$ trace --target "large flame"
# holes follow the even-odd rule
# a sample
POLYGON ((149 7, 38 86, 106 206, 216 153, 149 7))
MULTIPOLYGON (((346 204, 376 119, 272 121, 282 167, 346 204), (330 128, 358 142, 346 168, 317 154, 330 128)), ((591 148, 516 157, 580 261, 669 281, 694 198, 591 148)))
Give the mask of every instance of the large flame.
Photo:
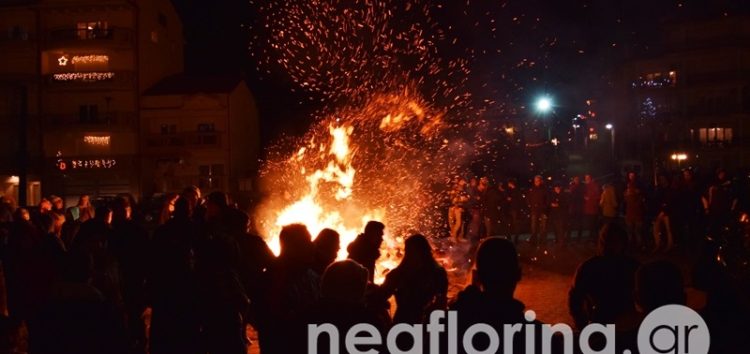
POLYGON ((347 255, 347 247, 363 229, 368 220, 377 220, 386 224, 386 234, 376 276, 376 282, 381 281, 385 273, 396 265, 400 259, 404 233, 420 229, 419 221, 423 210, 432 207, 434 197, 425 186, 423 170, 435 174, 431 162, 435 159, 433 148, 420 153, 419 148, 431 139, 430 134, 440 127, 441 114, 435 114, 416 96, 407 91, 379 95, 358 109, 322 120, 307 136, 304 145, 281 161, 271 161, 266 170, 277 170, 265 177, 272 182, 272 197, 261 208, 262 225, 271 248, 277 255, 280 250, 278 235, 283 226, 293 223, 304 223, 314 237, 324 228, 335 229, 341 236, 341 248, 337 258, 344 259, 347 255))

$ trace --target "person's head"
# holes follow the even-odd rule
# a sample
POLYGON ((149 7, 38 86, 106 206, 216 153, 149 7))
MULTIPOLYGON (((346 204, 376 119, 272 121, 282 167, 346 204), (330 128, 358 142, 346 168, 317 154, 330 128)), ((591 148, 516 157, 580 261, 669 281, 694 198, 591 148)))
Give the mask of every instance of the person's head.
POLYGON ((95 215, 94 219, 105 223, 106 224, 111 224, 113 218, 113 214, 112 209, 106 206, 99 206, 101 207, 97 207, 95 211, 95 215))
POLYGON ((579 176, 575 176, 572 178, 572 182, 575 184, 580 184, 581 180, 579 176))
POLYGON ((692 170, 688 168, 689 169, 684 169, 682 173, 683 179, 687 182, 689 182, 693 180, 693 172, 692 170))
POLYGON ((647 313, 659 307, 670 304, 684 305, 686 302, 686 296, 682 274, 679 268, 671 262, 664 260, 660 260, 641 265, 636 274, 636 301, 643 312, 647 313))
POLYGON ((25 222, 29 222, 30 220, 30 214, 29 212, 26 208, 20 207, 15 210, 15 211, 13 215, 13 220, 18 221, 25 222))
POLYGON ((228 207, 229 204, 228 197, 225 193, 221 192, 212 192, 207 196, 206 201, 206 214, 205 216, 207 220, 212 220, 223 214, 228 207))
POLYGON ((39 204, 39 209, 40 213, 44 213, 48 212, 52 210, 52 204, 48 199, 44 198, 42 198, 39 204))
POLYGON ((630 171, 632 172, 628 172, 627 177, 628 182, 633 182, 637 181, 637 176, 636 172, 630 171))
POLYGON ((304 265, 308 264, 312 261, 313 247, 312 238, 306 226, 302 224, 291 224, 283 227, 280 233, 279 239, 280 241, 280 250, 279 259, 298 265, 304 265))
POLYGON ((470 187, 476 187, 478 184, 478 179, 475 177, 471 177, 471 178, 469 182, 470 187))
POLYGON ((506 239, 497 237, 491 237, 484 240, 480 245, 477 251, 476 258, 476 270, 479 283, 484 291, 496 293, 511 297, 517 285, 521 278, 521 269, 519 265, 517 252, 513 243, 506 239))
POLYGON ((226 226, 228 231, 233 234, 243 234, 247 233, 249 228, 250 220, 249 216, 244 211, 234 208, 228 208, 225 212, 226 219, 225 220, 226 226))
POLYGON ((598 240, 598 246, 600 254, 607 256, 624 255, 627 245, 627 232, 617 223, 613 222, 606 225, 601 229, 598 240))
POLYGON ((717 168, 716 176, 719 181, 725 181, 727 178, 727 173, 725 169, 721 168, 719 168, 718 170, 717 168))
POLYGON ((343 260, 332 263, 328 266, 322 276, 321 281, 321 296, 325 299, 350 303, 360 303, 364 302, 366 289, 368 282, 368 272, 366 268, 351 260, 343 260))
POLYGON ((593 180, 592 176, 589 174, 585 174, 584 177, 584 183, 586 183, 587 184, 592 182, 593 180))
POLYGON ((50 200, 52 204, 53 210, 57 211, 61 211, 64 210, 64 202, 62 198, 58 196, 54 195, 51 195, 49 199, 50 200))
POLYGON ((131 219, 132 211, 132 207, 129 198, 123 196, 119 196, 112 202, 112 217, 113 221, 119 222, 129 220, 131 219))
POLYGON ((508 178, 507 184, 510 189, 515 189, 517 187, 517 183, 515 179, 514 178, 510 178, 509 180, 508 178))
POLYGON ((403 266, 419 269, 424 265, 430 264, 434 264, 435 262, 432 252, 432 248, 426 237, 420 234, 414 234, 406 239, 404 245, 404 256, 399 267, 403 266))
POLYGON ((464 178, 459 178, 457 183, 456 186, 458 189, 462 189, 466 187, 467 182, 466 181, 464 178))
POLYGON ((553 186, 553 190, 555 194, 561 194, 563 190, 561 184, 557 183, 553 186))
POLYGON ((368 221, 365 227, 364 232, 365 237, 374 245, 377 245, 378 248, 383 240, 385 225, 378 221, 368 221))
POLYGON ((201 197, 201 193, 200 189, 196 186, 190 186, 186 187, 183 191, 181 196, 190 204, 190 211, 194 210, 199 204, 201 197))
POLYGON ((319 259, 325 261, 330 264, 332 262, 336 260, 340 247, 340 234, 334 230, 326 228, 319 232, 313 242, 316 254, 319 259))
POLYGON ((90 196, 88 195, 81 195, 79 198, 78 204, 76 204, 80 207, 89 207, 90 205, 90 196))
POLYGON ((533 178, 533 185, 536 187, 541 187, 543 183, 543 179, 542 176, 538 175, 533 178))
POLYGON ((175 219, 184 220, 190 218, 190 215, 192 215, 192 205, 189 199, 182 197, 178 197, 174 204, 174 209, 173 216, 175 219))

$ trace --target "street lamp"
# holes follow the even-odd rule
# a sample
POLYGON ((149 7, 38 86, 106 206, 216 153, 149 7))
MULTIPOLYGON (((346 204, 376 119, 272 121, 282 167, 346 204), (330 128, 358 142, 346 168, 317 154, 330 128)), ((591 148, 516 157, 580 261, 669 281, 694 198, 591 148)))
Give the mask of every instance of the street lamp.
POLYGON ((613 162, 615 159, 615 128, 613 124, 609 123, 608 122, 605 126, 606 129, 610 131, 611 143, 611 151, 613 162))
POLYGON ((687 159, 687 154, 683 152, 679 152, 681 153, 674 153, 670 156, 673 161, 677 161, 678 165, 678 169, 681 169, 681 162, 687 159))
MULTIPOLYGON (((536 100, 535 105, 536 111, 540 114, 546 114, 551 112, 553 107, 553 101, 549 96, 545 95, 545 96, 540 97, 536 100)), ((549 123, 545 122, 545 124, 547 127, 547 141, 551 140, 551 127, 549 123)))

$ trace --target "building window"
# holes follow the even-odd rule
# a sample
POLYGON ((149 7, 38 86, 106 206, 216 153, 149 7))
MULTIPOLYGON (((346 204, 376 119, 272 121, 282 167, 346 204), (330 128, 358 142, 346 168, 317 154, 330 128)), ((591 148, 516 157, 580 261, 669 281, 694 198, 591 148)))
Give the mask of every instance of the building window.
POLYGON ((732 128, 714 127, 710 128, 700 128, 698 131, 698 139, 701 144, 710 146, 715 145, 723 145, 731 143, 733 136, 733 132, 732 128))
POLYGON ((29 37, 28 32, 25 28, 19 25, 14 25, 9 27, 8 26, 7 38, 11 40, 28 40, 29 37))
POLYGON ((198 132, 211 132, 215 131, 215 127, 214 123, 199 123, 197 128, 198 132))
POLYGON ((104 21, 95 21, 91 22, 77 22, 77 37, 82 40, 107 38, 110 36, 110 32, 108 28, 108 22, 104 21))
POLYGON ((169 135, 176 134, 176 124, 161 124, 160 129, 160 133, 163 135, 169 135))
POLYGON ((86 124, 97 123, 99 122, 98 111, 98 105, 80 105, 79 108, 79 119, 80 123, 86 124))
POLYGON ((652 88, 671 87, 675 87, 677 83, 677 72, 673 70, 666 72, 660 72, 648 73, 640 76, 630 84, 634 88, 652 88))

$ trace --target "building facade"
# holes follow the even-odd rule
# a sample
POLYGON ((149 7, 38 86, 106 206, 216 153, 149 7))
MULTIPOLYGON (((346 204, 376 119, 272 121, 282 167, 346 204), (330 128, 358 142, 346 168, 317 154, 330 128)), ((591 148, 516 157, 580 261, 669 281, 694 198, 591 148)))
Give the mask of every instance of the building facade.
MULTIPOLYGON (((119 193, 141 194, 141 181, 139 101, 143 92, 163 78, 183 71, 183 46, 182 23, 169 0, 122 0, 100 1, 43 0, 39 1, 17 1, 0 7, 0 29, 6 31, 0 43, 5 61, 0 70, 0 80, 13 94, 4 94, 3 119, 18 121, 20 101, 26 101, 28 114, 27 126, 30 175, 40 181, 43 194, 58 194, 72 198, 78 194, 111 195, 119 193), (25 99, 19 97, 21 91, 26 91, 25 99)), ((7 152, 20 143, 3 139, 7 152)), ((12 176, 13 171, 0 171, 12 176)))
POLYGON ((259 149, 259 125, 257 109, 253 98, 245 82, 237 77, 193 77, 177 75, 163 80, 144 93, 141 102, 141 117, 142 131, 141 146, 144 156, 142 170, 150 172, 143 174, 144 194, 148 196, 180 191, 187 185, 199 186, 204 193, 218 190, 227 191, 235 195, 252 191, 252 178, 255 174, 259 149))
POLYGON ((624 70, 624 88, 621 95, 623 116, 618 117, 621 123, 630 128, 623 131, 621 146, 626 156, 642 160, 652 170, 672 170, 688 166, 701 167, 705 169, 746 167, 750 161, 750 25, 749 17, 725 17, 719 19, 671 24, 665 27, 662 54, 651 58, 643 58, 628 63, 624 70))

